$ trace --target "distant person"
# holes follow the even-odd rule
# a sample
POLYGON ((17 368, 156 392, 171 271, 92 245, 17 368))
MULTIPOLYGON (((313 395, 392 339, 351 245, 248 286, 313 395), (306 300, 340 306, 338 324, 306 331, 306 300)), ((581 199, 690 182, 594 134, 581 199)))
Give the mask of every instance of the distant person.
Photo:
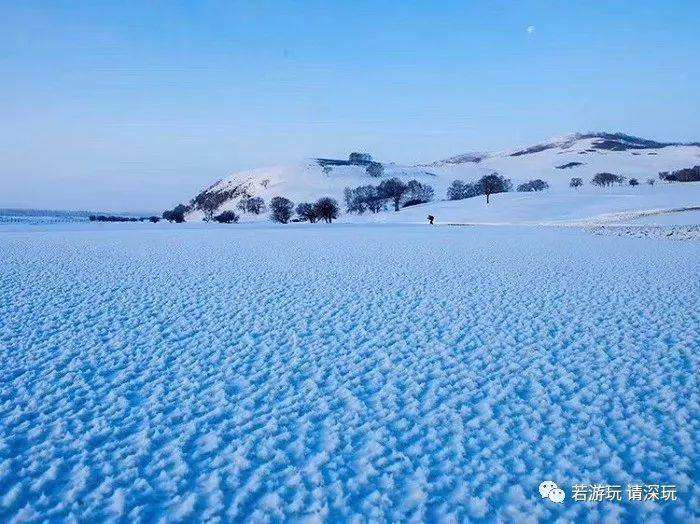
POLYGON ((434 225, 434 221, 435 217, 432 215, 428 215, 427 218, 429 222, 430 225, 434 225))

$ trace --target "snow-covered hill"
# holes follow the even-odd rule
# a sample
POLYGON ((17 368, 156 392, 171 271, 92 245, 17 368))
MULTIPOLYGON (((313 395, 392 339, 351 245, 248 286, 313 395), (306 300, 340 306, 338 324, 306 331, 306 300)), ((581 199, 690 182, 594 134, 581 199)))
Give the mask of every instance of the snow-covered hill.
MULTIPOLYGON (((442 181, 428 169, 418 166, 399 166, 395 164, 383 164, 383 175, 379 177, 370 176, 365 165, 347 165, 322 166, 317 159, 311 159, 290 165, 282 165, 239 172, 214 184, 195 197, 213 193, 218 193, 228 197, 216 211, 235 210, 240 200, 250 197, 261 197, 268 203, 274 196, 282 196, 296 203, 304 201, 314 201, 323 196, 330 196, 342 203, 344 188, 379 183, 382 179, 396 176, 407 180, 414 179, 442 188, 442 181)), ((204 216, 202 210, 196 208, 187 215, 187 221, 201 220, 204 216)), ((242 213, 241 220, 246 221, 268 220, 267 216, 242 213)))
MULTIPOLYGON (((267 203, 273 196, 283 196, 295 202, 312 201, 324 196, 331 196, 342 202, 344 188, 370 184, 376 185, 384 178, 396 176, 406 180, 415 179, 434 187, 436 200, 445 199, 447 186, 455 179, 472 181, 495 171, 513 181, 514 185, 537 178, 547 181, 552 192, 566 192, 573 213, 583 201, 576 197, 586 194, 596 200, 595 207, 603 212, 609 212, 605 204, 616 200, 598 196, 621 191, 619 187, 602 190, 592 190, 588 181, 598 172, 610 172, 630 178, 635 176, 643 184, 647 178, 656 178, 660 171, 671 171, 700 164, 700 143, 658 142, 618 133, 600 133, 570 135, 532 146, 500 152, 469 152, 429 164, 417 165, 404 165, 393 163, 382 163, 382 177, 371 176, 368 165, 380 163, 367 160, 356 162, 342 160, 310 159, 296 164, 257 169, 235 173, 202 191, 198 196, 216 195, 221 202, 217 212, 236 208, 241 199, 256 196, 262 197, 267 203), (581 177, 584 181, 585 189, 576 192, 568 187, 571 177, 581 177)), ((669 195, 658 185, 654 188, 645 188, 646 199, 644 205, 654 205, 655 195, 669 195)), ((673 190, 685 195, 698 195, 694 202, 700 202, 699 184, 690 184, 683 189, 673 190)), ((188 221, 201 220, 204 215, 195 203, 187 217, 188 221)), ((242 213, 241 221, 268 220, 266 214, 258 216, 242 213)), ((527 197, 548 206, 548 202, 542 194, 527 197)), ((463 207, 466 201, 460 201, 449 206, 463 207)), ((627 192, 641 190, 628 188, 627 192)))

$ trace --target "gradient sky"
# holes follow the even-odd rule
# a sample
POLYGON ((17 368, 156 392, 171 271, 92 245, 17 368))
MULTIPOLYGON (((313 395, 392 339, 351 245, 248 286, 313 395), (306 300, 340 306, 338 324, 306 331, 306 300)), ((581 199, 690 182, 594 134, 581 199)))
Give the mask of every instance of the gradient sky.
POLYGON ((430 161, 472 150, 491 150, 529 144, 574 131, 616 130, 660 140, 700 141, 700 0, 584 2, 541 0, 478 2, 242 2, 98 1, 90 2, 4 2, 0 8, 0 206, 146 211, 159 210, 190 198, 196 191, 233 171, 314 156, 345 156, 352 150, 367 150, 380 160, 403 162, 430 161))

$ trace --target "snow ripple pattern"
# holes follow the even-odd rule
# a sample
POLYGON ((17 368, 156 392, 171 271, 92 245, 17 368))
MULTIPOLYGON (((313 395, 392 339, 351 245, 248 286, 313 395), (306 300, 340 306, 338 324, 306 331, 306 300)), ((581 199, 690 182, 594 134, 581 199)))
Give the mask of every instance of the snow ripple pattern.
POLYGON ((698 382, 700 326, 700 261, 696 244, 588 235, 583 231, 512 228, 445 228, 335 225, 331 226, 187 229, 171 227, 6 233, 0 239, 0 521, 82 520, 183 521, 373 520, 534 522, 543 520, 688 521, 698 518, 698 382), (543 479, 552 479, 570 494, 573 483, 670 483, 677 484, 679 501, 662 503, 552 503, 539 498, 536 487, 543 479))

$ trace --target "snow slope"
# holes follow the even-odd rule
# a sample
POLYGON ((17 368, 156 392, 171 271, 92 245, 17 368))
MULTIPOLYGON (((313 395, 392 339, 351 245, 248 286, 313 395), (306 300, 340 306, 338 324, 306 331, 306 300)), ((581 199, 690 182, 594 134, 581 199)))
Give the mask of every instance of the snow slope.
POLYGON ((696 209, 672 213, 652 214, 631 219, 629 223, 636 225, 660 225, 664 226, 681 225, 700 225, 700 210, 696 209))
MULTIPOLYGON (((473 181, 495 171, 512 180, 514 185, 538 178, 547 181, 553 190, 572 191, 568 186, 571 177, 582 177, 587 187, 590 179, 598 172, 610 172, 630 178, 636 177, 643 185, 647 178, 657 178, 659 172, 691 167, 700 164, 700 146, 696 144, 659 143, 624 135, 598 133, 585 135, 574 134, 544 144, 494 153, 485 152, 467 153, 431 164, 410 166, 391 163, 384 164, 384 178, 395 176, 408 180, 415 179, 434 187, 437 200, 445 198, 447 188, 454 179, 473 181)), ((234 174, 206 189, 211 192, 224 192, 241 189, 251 196, 261 196, 268 202, 273 196, 284 196, 295 202, 314 201, 323 196, 331 196, 343 203, 343 188, 371 184, 377 185, 381 180, 368 175, 363 165, 326 166, 326 171, 315 158, 297 164, 258 169, 234 174)), ((223 204, 218 210, 235 209, 241 196, 235 196, 223 204)), ((254 221, 269 220, 266 215, 257 216, 243 213, 241 221, 254 221)), ((195 210, 186 218, 190 221, 203 219, 202 211, 195 210)), ((578 214, 579 200, 571 200, 571 213, 578 214)), ((608 200, 601 199, 602 209, 608 200)), ((536 217, 526 217, 530 221, 536 221, 536 217)), ((352 216, 345 219, 354 221, 352 216)))
POLYGON ((512 179, 516 184, 538 178, 545 180, 554 188, 567 188, 571 177, 582 177, 586 183, 598 172, 610 172, 630 178, 635 177, 642 183, 649 177, 656 178, 660 171, 671 171, 700 164, 700 146, 672 146, 656 149, 613 151, 595 148, 596 138, 575 140, 564 144, 566 146, 515 156, 510 152, 497 153, 487 157, 477 163, 468 163, 452 164, 448 162, 440 162, 431 166, 443 178, 448 180, 448 185, 454 178, 474 179, 494 171, 512 179), (559 166, 563 166, 578 161, 581 165, 560 169, 559 166))
MULTIPOLYGON (((242 188, 248 195, 261 197, 268 203, 274 196, 283 196, 297 203, 304 201, 313 202, 323 196, 330 196, 342 203, 344 188, 370 184, 378 184, 382 179, 368 176, 365 166, 334 166, 327 174, 316 160, 308 160, 297 164, 258 169, 237 173, 215 184, 206 190, 212 192, 224 192, 242 188)), ((415 179, 432 185, 436 183, 436 177, 427 170, 417 167, 400 166, 389 164, 384 167, 386 177, 396 176, 407 179, 415 179)), ((242 222, 268 221, 268 215, 256 215, 241 213, 242 222)), ((239 213, 236 206, 240 200, 239 196, 231 199, 222 205, 217 211, 234 210, 239 213)), ((196 209, 187 215, 187 221, 197 221, 203 218, 203 213, 196 209)))
POLYGON ((565 228, 438 228, 392 225, 251 225, 244 227, 197 224, 77 224, 37 228, 14 226, 0 237, 0 521, 102 521, 283 520, 500 521, 504 522, 569 521, 688 522, 699 519, 700 493, 696 484, 700 318, 700 260, 696 243, 597 236, 565 228), (571 501, 571 486, 578 483, 677 485, 677 502, 580 503, 571 501), (568 494, 561 506, 540 498, 536 488, 545 478, 556 481, 568 494))
POLYGON ((553 189, 540 192, 515 192, 492 195, 488 206, 483 196, 457 201, 435 201, 402 209, 399 213, 364 214, 360 217, 345 215, 343 221, 357 221, 403 223, 426 223, 426 217, 429 213, 436 217, 436 224, 540 225, 583 225, 593 223, 616 222, 633 219, 642 211, 675 209, 700 206, 700 182, 688 183, 658 183, 653 186, 618 186, 603 188, 587 185, 577 189, 553 189))

